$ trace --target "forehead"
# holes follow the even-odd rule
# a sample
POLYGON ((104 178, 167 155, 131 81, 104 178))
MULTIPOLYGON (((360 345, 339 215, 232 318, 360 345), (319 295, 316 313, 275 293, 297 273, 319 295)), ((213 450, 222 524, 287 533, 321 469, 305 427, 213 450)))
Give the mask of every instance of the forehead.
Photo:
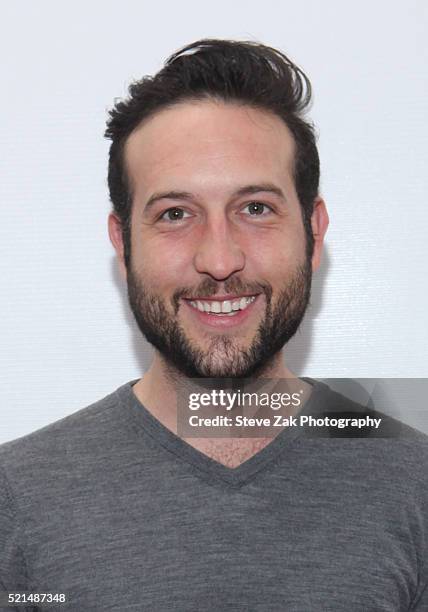
POLYGON ((149 190, 164 186, 182 187, 200 189, 214 187, 218 191, 222 184, 226 188, 239 181, 270 180, 284 183, 291 180, 295 146, 291 133, 282 119, 274 114, 245 105, 211 101, 182 102, 170 108, 162 110, 144 122, 129 136, 125 148, 125 165, 133 190, 149 190), (194 184, 181 185, 184 180, 194 184))

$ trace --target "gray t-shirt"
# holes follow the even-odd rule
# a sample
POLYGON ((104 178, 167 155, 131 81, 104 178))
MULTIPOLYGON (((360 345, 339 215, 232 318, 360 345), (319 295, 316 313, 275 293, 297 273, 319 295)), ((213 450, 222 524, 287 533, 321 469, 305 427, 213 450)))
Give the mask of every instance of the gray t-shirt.
MULTIPOLYGON (((340 438, 314 434, 309 428, 287 427, 266 447, 234 470, 218 463, 186 443, 156 420, 134 396, 131 381, 95 404, 38 431, 0 446, 0 591, 64 594, 69 604, 46 608, 81 612, 104 611, 196 612, 225 611, 260 612, 396 612, 428 610, 428 437, 386 417, 375 435, 352 437, 343 429, 340 438)), ((321 383, 310 381, 315 386, 303 410, 305 414, 361 413, 365 410, 321 383)), ((27 610, 45 610, 42 604, 27 610)))

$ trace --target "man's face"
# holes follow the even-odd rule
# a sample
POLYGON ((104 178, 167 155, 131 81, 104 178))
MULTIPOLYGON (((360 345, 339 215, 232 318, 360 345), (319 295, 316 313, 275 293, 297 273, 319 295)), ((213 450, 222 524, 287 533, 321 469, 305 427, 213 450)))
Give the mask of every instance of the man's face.
POLYGON ((275 115, 243 106, 204 101, 183 103, 158 113, 131 134, 125 147, 125 160, 133 194, 133 206, 131 224, 131 260, 127 275, 130 305, 141 331, 171 365, 189 377, 248 377, 262 372, 296 331, 303 317, 309 298, 312 267, 305 253, 305 235, 300 207, 292 176, 294 141, 286 125, 275 115))

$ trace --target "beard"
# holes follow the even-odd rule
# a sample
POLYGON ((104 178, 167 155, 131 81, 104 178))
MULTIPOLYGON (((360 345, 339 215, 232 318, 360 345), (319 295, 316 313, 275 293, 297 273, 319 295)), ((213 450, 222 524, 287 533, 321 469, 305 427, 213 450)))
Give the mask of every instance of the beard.
POLYGON ((201 299, 205 296, 215 296, 221 285, 209 277, 195 290, 184 288, 178 289, 172 297, 173 315, 166 307, 164 299, 154 293, 149 291, 133 269, 131 261, 129 266, 127 279, 129 304, 141 333, 161 354, 171 375, 180 373, 189 378, 240 378, 259 377, 267 369, 283 346, 295 335, 302 321, 310 299, 312 274, 311 261, 307 256, 305 263, 298 266, 279 292, 274 305, 272 298, 272 286, 268 283, 244 283, 236 277, 224 282, 223 286, 225 294, 264 293, 266 304, 265 314, 257 329, 251 344, 246 348, 239 346, 237 339, 229 335, 217 335, 210 337, 207 348, 202 349, 189 339, 178 320, 178 314, 181 299, 195 295, 201 299))

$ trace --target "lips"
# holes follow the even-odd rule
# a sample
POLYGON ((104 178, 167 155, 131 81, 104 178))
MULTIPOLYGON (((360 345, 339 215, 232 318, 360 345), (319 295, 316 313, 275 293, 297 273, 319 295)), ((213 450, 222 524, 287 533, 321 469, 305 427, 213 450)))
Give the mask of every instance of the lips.
POLYGON ((227 297, 227 299, 211 298, 198 299, 196 298, 185 299, 184 301, 195 320, 207 326, 225 328, 235 326, 243 322, 250 314, 257 305, 259 294, 252 295, 227 297))
POLYGON ((192 301, 196 300, 219 301, 241 299, 242 297, 246 297, 257 296, 259 293, 244 292, 239 294, 226 294, 222 295, 222 294, 210 296, 193 296, 186 298, 184 298, 192 301))
POLYGON ((202 312, 217 314, 225 314, 232 315, 240 310, 245 310, 251 303, 255 301, 256 296, 248 296, 236 297, 228 299, 192 299, 188 300, 191 306, 202 312))

